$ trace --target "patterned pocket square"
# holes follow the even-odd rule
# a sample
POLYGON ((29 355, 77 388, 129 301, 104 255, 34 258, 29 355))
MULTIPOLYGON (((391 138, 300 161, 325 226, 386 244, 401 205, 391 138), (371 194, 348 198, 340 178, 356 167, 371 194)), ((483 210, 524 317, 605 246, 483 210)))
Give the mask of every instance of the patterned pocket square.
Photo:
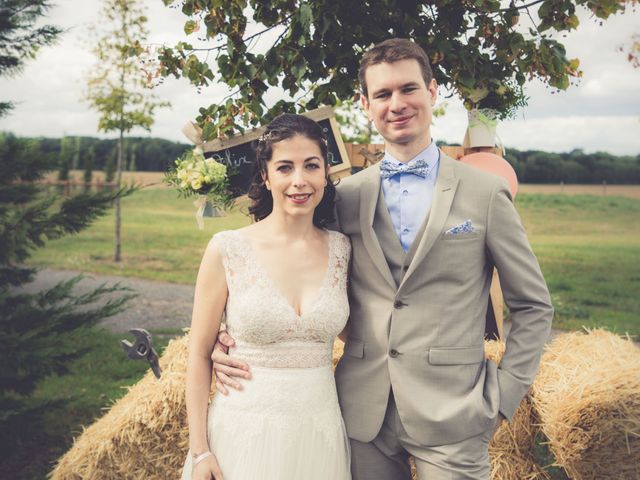
POLYGON ((467 219, 462 223, 449 229, 445 232, 445 236, 450 237, 465 236, 476 233, 476 231, 471 220, 472 219, 467 219))

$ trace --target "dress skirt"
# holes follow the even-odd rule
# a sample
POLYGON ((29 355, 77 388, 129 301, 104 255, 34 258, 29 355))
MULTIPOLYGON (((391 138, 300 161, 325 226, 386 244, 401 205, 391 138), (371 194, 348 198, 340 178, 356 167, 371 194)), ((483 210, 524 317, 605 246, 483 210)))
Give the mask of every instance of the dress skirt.
MULTIPOLYGON (((209 408, 208 419, 208 436, 210 449, 216 456, 225 480, 350 480, 350 456, 348 439, 338 403, 334 377, 330 366, 309 368, 280 368, 252 367, 252 380, 243 381, 243 389, 239 391, 230 389, 228 396, 216 394, 209 408)), ((189 454, 183 470, 182 480, 191 479, 192 460, 189 454)))

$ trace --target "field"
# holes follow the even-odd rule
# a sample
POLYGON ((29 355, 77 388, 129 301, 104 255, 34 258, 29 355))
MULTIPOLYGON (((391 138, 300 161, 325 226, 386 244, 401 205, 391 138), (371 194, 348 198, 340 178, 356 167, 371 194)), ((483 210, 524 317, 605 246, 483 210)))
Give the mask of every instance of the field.
MULTIPOLYGON (((562 329, 602 326, 621 333, 627 332, 636 336, 640 335, 640 299, 637 293, 640 289, 640 226, 640 199, 598 195, 553 195, 529 193, 524 189, 515 201, 550 288, 557 312, 554 327, 562 329)), ((112 262, 113 238, 113 213, 99 220, 88 230, 78 235, 51 242, 32 257, 31 263, 48 267, 144 278, 193 285, 202 253, 211 235, 220 230, 237 228, 248 223, 245 203, 226 217, 205 220, 205 230, 197 230, 194 216, 195 208, 190 200, 180 199, 170 189, 144 189, 123 200, 123 225, 122 229, 123 261, 119 265, 112 262)), ((626 187, 626 194, 632 196, 640 187, 626 187)), ((582 186, 581 190, 602 189, 601 186, 582 186)))
MULTIPOLYGON (((633 198, 603 195, 600 186, 586 187, 594 195, 540 194, 523 189, 515 201, 550 288, 556 311, 554 327, 562 329, 602 326, 614 331, 640 336, 640 269, 640 224, 640 199, 629 194, 640 187, 628 187, 626 194, 633 198)), ((77 235, 50 242, 34 254, 30 263, 53 268, 138 277, 193 285, 201 255, 211 235, 219 230, 236 228, 249 223, 245 205, 241 205, 226 218, 205 219, 205 230, 198 231, 194 216, 195 209, 190 200, 179 199, 171 189, 142 189, 123 201, 123 261, 119 266, 112 263, 113 237, 113 212, 98 221, 89 229, 77 235)), ((119 337, 98 328, 88 341, 91 352, 72 364, 69 375, 48 377, 39 386, 34 396, 50 399, 52 404, 41 424, 16 456, 9 458, 0 469, 12 473, 12 478, 43 478, 50 469, 50 463, 70 447, 72 437, 101 414, 100 410, 125 393, 122 387, 137 382, 147 365, 127 360, 119 346, 119 337)), ((162 350, 167 340, 175 331, 153 331, 157 350, 162 350)), ((553 472, 553 480, 567 480, 562 472, 553 472)))
POLYGON ((570 184, 566 185, 562 184, 521 184, 519 187, 519 193, 524 194, 534 193, 547 194, 582 195, 607 196, 617 196, 640 199, 640 185, 584 185, 570 184))
MULTIPOLYGON (((577 195, 614 196, 619 196, 640 199, 640 185, 597 185, 557 184, 521 184, 519 187, 519 193, 527 194, 531 193, 554 194, 577 195)), ((136 183, 145 186, 145 188, 170 188, 162 183, 164 175, 162 172, 123 172, 123 182, 130 184, 136 183)), ((80 170, 70 170, 70 179, 75 182, 82 181, 83 172, 80 170)), ((104 183, 104 172, 100 171, 94 171, 93 176, 94 181, 104 183)), ((55 181, 57 173, 53 172, 46 177, 46 181, 55 181)))

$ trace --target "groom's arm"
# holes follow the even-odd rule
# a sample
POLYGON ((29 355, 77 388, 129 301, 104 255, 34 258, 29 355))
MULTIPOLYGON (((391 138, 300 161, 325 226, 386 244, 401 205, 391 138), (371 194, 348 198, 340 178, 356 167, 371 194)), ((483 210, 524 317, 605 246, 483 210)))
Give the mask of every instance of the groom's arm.
POLYGON ((500 392, 500 411, 507 419, 511 419, 534 379, 538 369, 543 347, 549 336, 553 314, 553 310, 548 290, 537 260, 532 250, 508 189, 505 184, 495 188, 490 201, 487 223, 487 246, 488 254, 498 271, 504 299, 510 311, 511 317, 511 329, 506 341, 506 350, 498 368, 498 380, 500 392))
POLYGON ((211 357, 216 378, 216 389, 226 396, 228 392, 227 386, 238 390, 242 390, 242 385, 236 380, 240 378, 250 379, 251 377, 249 366, 245 361, 234 358, 228 355, 228 349, 235 345, 235 340, 225 331, 221 331, 218 335, 211 357))

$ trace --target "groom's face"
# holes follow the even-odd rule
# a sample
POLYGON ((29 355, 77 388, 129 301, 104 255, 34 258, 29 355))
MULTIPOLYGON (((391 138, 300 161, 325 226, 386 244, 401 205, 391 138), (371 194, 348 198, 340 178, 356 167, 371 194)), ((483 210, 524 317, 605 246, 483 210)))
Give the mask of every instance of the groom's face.
POLYGON ((430 128, 432 117, 432 109, 435 103, 437 89, 435 79, 426 85, 418 62, 413 59, 406 59, 391 63, 381 63, 372 65, 367 68, 365 75, 368 93, 368 97, 363 99, 363 106, 370 120, 373 121, 378 131, 388 143, 411 146, 431 141, 430 128))

